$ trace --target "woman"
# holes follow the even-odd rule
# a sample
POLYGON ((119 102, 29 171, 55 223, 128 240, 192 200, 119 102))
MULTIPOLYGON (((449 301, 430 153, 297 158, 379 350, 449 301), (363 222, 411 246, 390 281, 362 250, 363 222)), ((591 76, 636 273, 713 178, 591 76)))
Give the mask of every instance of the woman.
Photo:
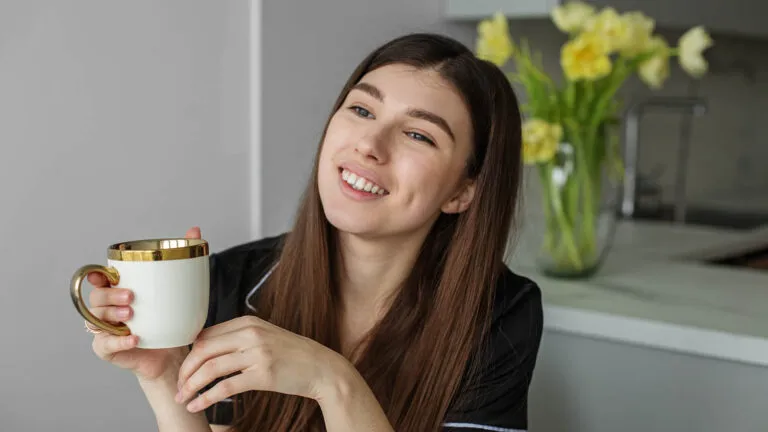
MULTIPOLYGON (((516 204, 521 171, 520 115, 514 92, 501 71, 449 37, 415 33, 392 40, 370 54, 352 74, 334 105, 291 233, 241 245, 211 256, 212 298, 207 325, 190 349, 139 351, 136 336, 95 335, 94 350, 102 358, 135 372, 163 431, 225 430, 212 424, 231 424, 235 432, 311 430, 345 431, 526 430, 527 393, 538 350, 542 328, 541 295, 536 283, 510 272, 502 261, 516 204)), ((107 288, 106 281, 94 274, 91 304, 97 316, 117 322, 130 316, 131 291, 107 288)), ((186 236, 200 237, 195 227, 186 236)))

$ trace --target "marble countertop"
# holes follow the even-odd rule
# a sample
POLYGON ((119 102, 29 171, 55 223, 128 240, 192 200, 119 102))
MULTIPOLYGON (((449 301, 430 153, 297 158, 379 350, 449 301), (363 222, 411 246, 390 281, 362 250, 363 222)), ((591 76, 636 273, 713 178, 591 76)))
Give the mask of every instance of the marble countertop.
POLYGON ((589 280, 563 280, 550 278, 539 273, 534 263, 535 241, 521 232, 514 254, 506 262, 512 270, 533 279, 541 286, 545 305, 545 328, 551 330, 764 366, 768 366, 768 272, 751 269, 720 266, 706 263, 702 260, 768 244, 768 227, 747 231, 676 225, 660 222, 623 221, 618 226, 614 244, 601 270, 589 280))

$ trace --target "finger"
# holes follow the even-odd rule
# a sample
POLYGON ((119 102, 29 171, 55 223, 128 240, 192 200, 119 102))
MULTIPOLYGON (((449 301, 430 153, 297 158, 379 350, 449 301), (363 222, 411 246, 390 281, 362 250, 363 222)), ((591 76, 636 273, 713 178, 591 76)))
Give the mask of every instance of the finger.
POLYGON ((91 307, 96 307, 113 305, 117 306, 130 305, 133 300, 134 296, 133 292, 129 289, 123 288, 107 288, 99 287, 92 290, 89 297, 91 307))
POLYGON ((90 284, 95 287, 106 287, 110 286, 110 285, 106 277, 102 274, 98 272, 92 272, 87 274, 87 279, 90 284))
POLYGON ((185 238, 192 239, 201 239, 201 231, 199 227, 192 227, 186 232, 185 237, 185 238))
POLYGON ((103 320, 115 323, 123 322, 131 317, 133 313, 132 307, 124 306, 119 307, 110 306, 104 307, 90 308, 91 313, 103 320))
POLYGON ((135 335, 121 336, 117 336, 105 333, 100 333, 95 336, 92 346, 94 351, 97 355, 99 357, 106 360, 110 360, 114 354, 123 351, 134 348, 138 343, 138 337, 135 335))
POLYGON ((232 396, 243 392, 247 390, 247 381, 243 373, 221 381, 209 390, 205 392, 197 397, 187 405, 187 410, 191 412, 198 412, 203 410, 214 404, 232 396))
POLYGON ((260 331, 255 327, 251 327, 235 332, 230 332, 215 338, 206 339, 205 341, 196 341, 179 369, 178 379, 179 387, 183 386, 190 376, 196 372, 204 363, 213 358, 258 345, 258 340, 260 336, 256 334, 260 331))
POLYGON ((220 336, 224 334, 250 327, 266 327, 271 324, 255 316, 246 315, 203 329, 198 335, 196 339, 198 341, 212 338, 220 336))
POLYGON ((217 379, 244 370, 254 362, 249 360, 249 356, 247 352, 238 352, 212 358, 207 361, 185 381, 179 390, 175 400, 179 403, 186 401, 192 397, 199 391, 217 379))

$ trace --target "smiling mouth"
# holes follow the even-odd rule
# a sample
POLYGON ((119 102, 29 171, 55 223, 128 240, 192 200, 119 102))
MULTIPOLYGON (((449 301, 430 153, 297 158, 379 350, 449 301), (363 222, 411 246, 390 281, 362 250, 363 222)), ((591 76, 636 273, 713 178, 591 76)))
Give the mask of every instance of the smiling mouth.
POLYGON ((340 169, 340 173, 342 180, 348 184, 352 188, 358 191, 368 193, 374 195, 384 196, 390 194, 387 190, 366 178, 346 169, 340 169))

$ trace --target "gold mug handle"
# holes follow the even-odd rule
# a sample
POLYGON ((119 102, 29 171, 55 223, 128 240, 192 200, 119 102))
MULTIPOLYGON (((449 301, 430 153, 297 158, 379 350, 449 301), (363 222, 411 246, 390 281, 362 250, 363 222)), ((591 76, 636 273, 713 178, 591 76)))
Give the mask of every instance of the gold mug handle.
POLYGON ((120 279, 119 272, 114 267, 107 267, 100 265, 93 264, 86 265, 78 269, 72 277, 70 289, 71 298, 76 309, 85 320, 97 327, 114 335, 121 336, 131 335, 130 329, 124 324, 115 325, 104 321, 98 318, 92 314, 86 305, 82 297, 82 283, 89 273, 94 272, 100 273, 106 277, 112 285, 117 284, 120 279))

